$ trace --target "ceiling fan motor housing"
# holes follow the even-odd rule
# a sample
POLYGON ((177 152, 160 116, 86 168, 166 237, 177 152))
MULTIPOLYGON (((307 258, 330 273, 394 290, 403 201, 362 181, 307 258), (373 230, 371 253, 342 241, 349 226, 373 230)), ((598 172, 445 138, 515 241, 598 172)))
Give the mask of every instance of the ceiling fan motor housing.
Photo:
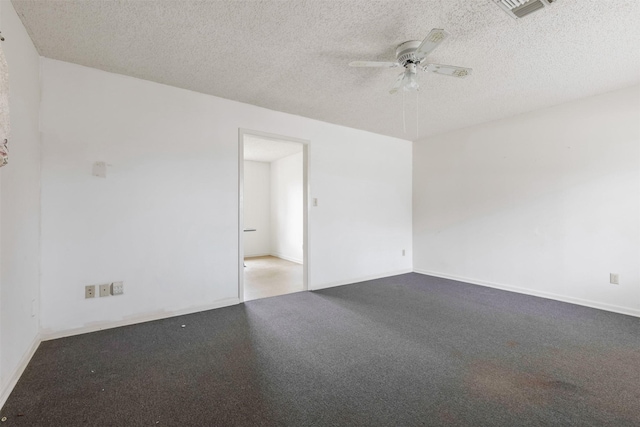
POLYGON ((397 61, 405 67, 409 64, 414 64, 419 62, 418 58, 416 58, 415 53, 417 49, 420 45, 422 41, 416 41, 414 40, 405 42, 399 45, 396 50, 396 55, 397 61))

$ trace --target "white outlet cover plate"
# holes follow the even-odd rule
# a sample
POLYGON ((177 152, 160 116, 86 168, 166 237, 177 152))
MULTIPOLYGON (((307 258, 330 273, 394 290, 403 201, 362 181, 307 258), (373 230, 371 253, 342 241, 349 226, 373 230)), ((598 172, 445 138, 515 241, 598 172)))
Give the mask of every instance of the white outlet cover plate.
POLYGON ((95 296, 95 285, 87 285, 89 286, 85 286, 85 299, 90 298, 94 298, 95 296))
POLYGON ((92 170, 92 174, 97 177, 106 178, 107 170, 107 166, 105 162, 94 162, 92 170))

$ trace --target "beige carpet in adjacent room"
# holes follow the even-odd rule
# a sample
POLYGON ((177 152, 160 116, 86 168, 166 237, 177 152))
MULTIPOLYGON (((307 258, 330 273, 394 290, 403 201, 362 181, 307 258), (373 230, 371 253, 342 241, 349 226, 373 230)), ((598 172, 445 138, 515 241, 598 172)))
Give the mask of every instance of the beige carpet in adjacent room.
POLYGON ((245 258, 244 297, 245 301, 303 291, 303 265, 272 256, 263 256, 259 257, 245 258))

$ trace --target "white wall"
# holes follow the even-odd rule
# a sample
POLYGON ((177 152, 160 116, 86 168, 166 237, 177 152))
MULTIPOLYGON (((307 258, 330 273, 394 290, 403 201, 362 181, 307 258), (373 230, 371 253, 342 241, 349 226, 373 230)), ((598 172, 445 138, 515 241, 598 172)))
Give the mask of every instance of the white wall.
POLYGON ((310 289, 318 288, 411 270, 411 256, 401 257, 401 250, 411 248, 411 142, 405 141, 273 111, 176 88, 49 59, 42 59, 42 107, 41 124, 43 141, 42 232, 42 329, 47 335, 79 328, 97 328, 103 325, 237 301, 238 267, 238 128, 243 128, 310 140, 310 173, 311 197, 319 198, 319 206, 310 211, 310 289), (84 285, 124 279, 124 296, 84 300, 84 285), (91 164, 102 160, 110 164, 107 179, 91 176, 91 164))
POLYGON ((37 304, 39 296, 40 248, 40 138, 38 126, 40 97, 39 74, 39 57, 11 3, 3 0, 0 4, 0 29, 6 41, 1 42, 10 72, 10 104, 12 133, 9 141, 10 153, 9 164, 0 169, 0 249, 1 253, 0 272, 0 407, 37 342, 39 323, 37 304))
POLYGON ((476 126, 424 140, 414 145, 414 228, 414 270, 507 288, 627 313, 640 314, 640 88, 638 86, 507 119, 476 126), (620 286, 609 284, 609 272, 620 273, 620 286))
POLYGON ((245 257, 271 255, 271 224, 270 226, 271 193, 270 182, 271 164, 267 162, 248 161, 244 161, 244 228, 251 228, 256 229, 256 231, 244 233, 244 249, 245 257))
POLYGON ((271 254, 280 258, 299 263, 303 262, 303 154, 300 152, 271 162, 271 233, 272 237, 271 246, 271 254))

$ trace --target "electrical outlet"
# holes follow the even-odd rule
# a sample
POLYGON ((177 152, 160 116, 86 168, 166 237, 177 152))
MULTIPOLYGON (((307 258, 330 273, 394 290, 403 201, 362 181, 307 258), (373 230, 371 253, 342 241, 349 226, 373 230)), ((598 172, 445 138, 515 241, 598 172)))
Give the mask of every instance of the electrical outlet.
POLYGON ((110 284, 101 284, 103 285, 99 285, 99 296, 101 297, 105 297, 110 295, 110 284))
POLYGON ((94 162, 92 170, 92 174, 97 177, 99 177, 106 178, 107 168, 107 164, 104 162, 94 162))
POLYGON ((87 285, 89 286, 85 286, 85 298, 94 298, 95 296, 95 285, 87 285))
POLYGON ((404 248, 402 251, 402 256, 405 256, 406 255, 405 250, 404 248))
POLYGON ((123 293, 123 282, 121 281, 119 282, 115 282, 110 285, 111 289, 111 295, 122 295, 123 293))
POLYGON ((619 283, 619 275, 616 273, 610 273, 610 283, 613 284, 618 285, 619 283))

